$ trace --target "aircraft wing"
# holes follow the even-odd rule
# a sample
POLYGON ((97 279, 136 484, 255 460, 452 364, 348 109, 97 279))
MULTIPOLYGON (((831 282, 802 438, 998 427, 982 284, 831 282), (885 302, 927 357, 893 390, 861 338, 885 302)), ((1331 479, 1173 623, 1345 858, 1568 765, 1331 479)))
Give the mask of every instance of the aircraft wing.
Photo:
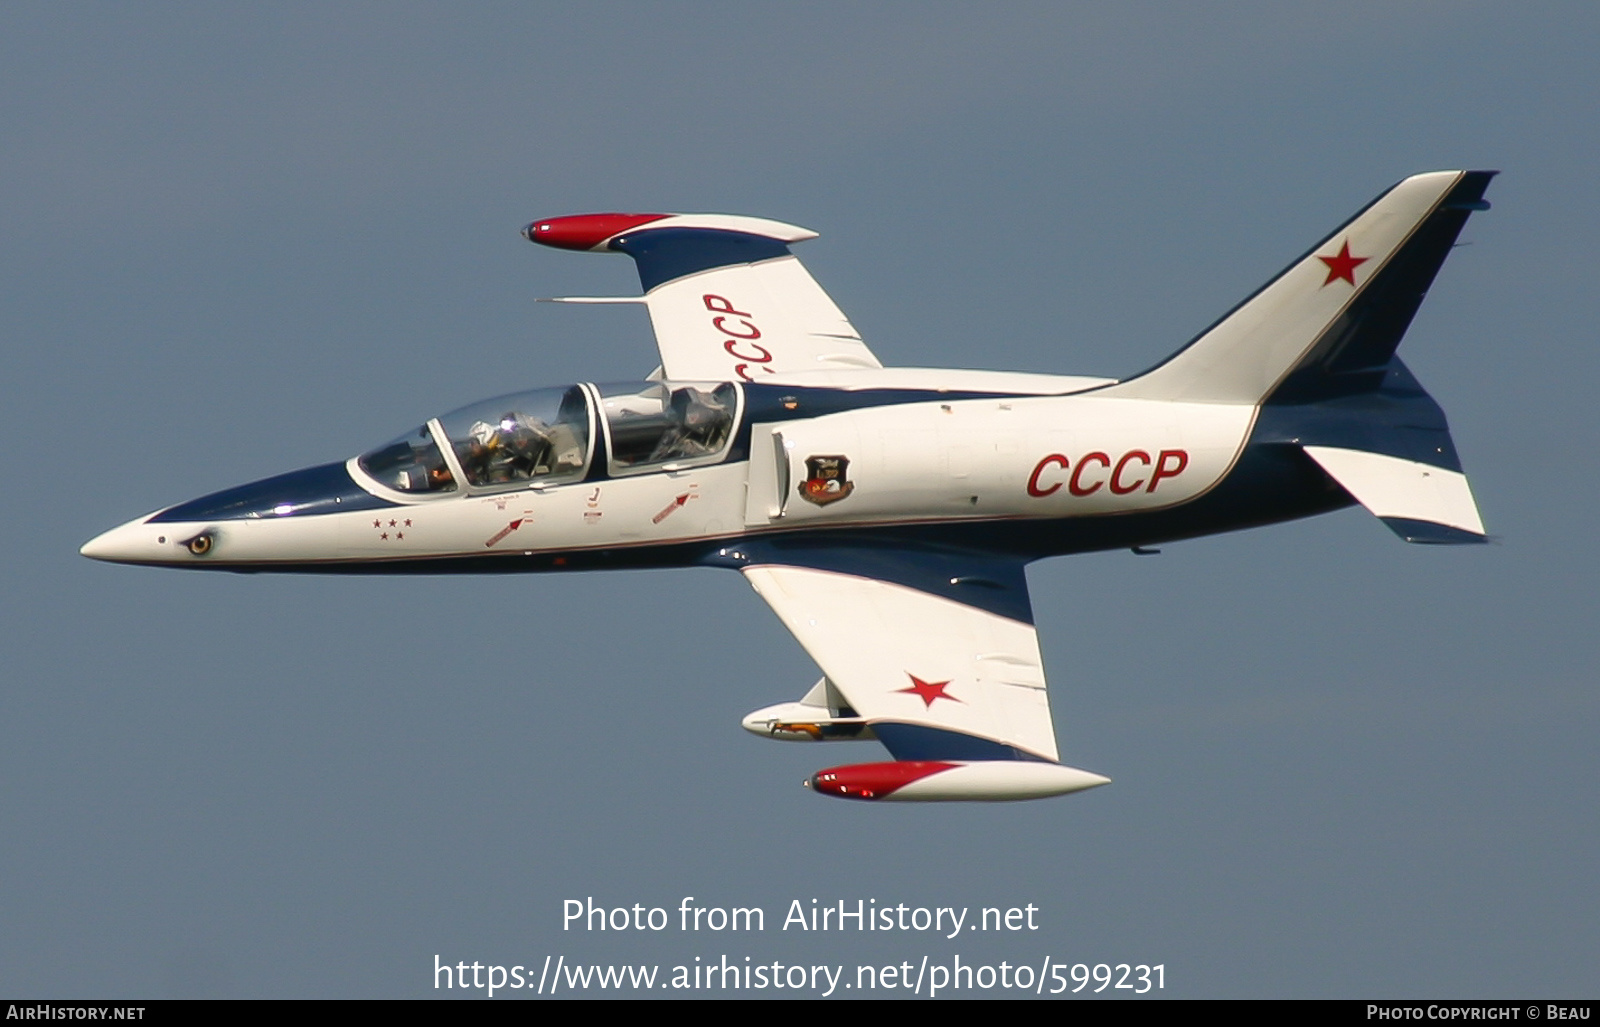
POLYGON ((1021 561, 866 549, 847 552, 751 553, 743 574, 815 660, 839 694, 898 761, 1056 761, 1058 756, 1042 665, 1021 561))
POLYGON ((757 380, 794 372, 881 366, 846 317, 788 249, 790 244, 817 236, 808 230, 768 219, 716 214, 612 214, 569 215, 531 223, 523 232, 530 241, 566 249, 625 253, 635 260, 644 296, 625 300, 569 298, 564 302, 645 302, 653 324, 664 377, 683 380, 757 380))

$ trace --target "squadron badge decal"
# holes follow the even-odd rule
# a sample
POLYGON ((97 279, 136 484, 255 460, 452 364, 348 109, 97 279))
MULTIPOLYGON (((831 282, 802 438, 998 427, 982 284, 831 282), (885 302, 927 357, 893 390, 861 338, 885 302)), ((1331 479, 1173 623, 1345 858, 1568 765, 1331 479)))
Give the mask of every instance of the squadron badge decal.
POLYGON ((807 477, 798 487, 799 494, 806 500, 820 506, 824 506, 848 497, 856 486, 846 478, 849 460, 846 456, 811 456, 806 459, 807 477))

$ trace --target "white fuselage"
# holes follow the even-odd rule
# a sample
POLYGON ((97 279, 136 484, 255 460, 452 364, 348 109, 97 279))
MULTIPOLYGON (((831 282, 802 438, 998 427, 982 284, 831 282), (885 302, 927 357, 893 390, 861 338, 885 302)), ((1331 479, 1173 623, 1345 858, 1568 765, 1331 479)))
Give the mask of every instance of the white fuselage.
POLYGON ((563 554, 736 538, 779 531, 989 520, 1084 518, 1155 511, 1191 501, 1221 482, 1242 451, 1256 411, 1252 406, 1125 399, 1092 390, 1066 395, 1021 395, 893 403, 795 419, 758 421, 748 428, 748 456, 715 464, 606 476, 611 440, 604 419, 596 417, 588 477, 559 484, 502 485, 417 495, 382 486, 352 458, 346 468, 359 487, 391 506, 347 512, 276 515, 270 510, 232 519, 130 522, 88 543, 85 554, 126 562, 229 567, 404 562, 507 555, 563 554), (806 488, 817 458, 844 461, 831 494, 806 488), (200 553, 189 543, 202 534, 210 536, 200 553))

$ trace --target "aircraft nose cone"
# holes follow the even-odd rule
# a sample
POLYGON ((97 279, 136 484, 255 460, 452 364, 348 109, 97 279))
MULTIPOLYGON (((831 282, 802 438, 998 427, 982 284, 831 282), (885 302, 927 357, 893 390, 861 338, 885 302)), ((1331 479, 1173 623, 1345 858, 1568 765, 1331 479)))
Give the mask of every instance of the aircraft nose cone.
POLYGON ((100 534, 80 547, 80 555, 96 560, 120 563, 149 563, 172 559, 171 536, 165 533, 159 525, 150 525, 141 520, 127 523, 100 534))
POLYGON ((80 555, 97 560, 108 560, 114 550, 109 538, 112 532, 106 532, 88 541, 80 547, 80 555))

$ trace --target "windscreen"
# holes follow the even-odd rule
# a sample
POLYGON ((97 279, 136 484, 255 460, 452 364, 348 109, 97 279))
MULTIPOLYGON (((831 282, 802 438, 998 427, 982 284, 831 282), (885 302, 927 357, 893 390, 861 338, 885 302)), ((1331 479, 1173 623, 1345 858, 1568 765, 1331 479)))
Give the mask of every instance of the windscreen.
POLYGON ((362 456, 357 460, 360 467, 383 485, 405 492, 435 492, 452 491, 457 487, 454 479, 426 425, 362 456))

